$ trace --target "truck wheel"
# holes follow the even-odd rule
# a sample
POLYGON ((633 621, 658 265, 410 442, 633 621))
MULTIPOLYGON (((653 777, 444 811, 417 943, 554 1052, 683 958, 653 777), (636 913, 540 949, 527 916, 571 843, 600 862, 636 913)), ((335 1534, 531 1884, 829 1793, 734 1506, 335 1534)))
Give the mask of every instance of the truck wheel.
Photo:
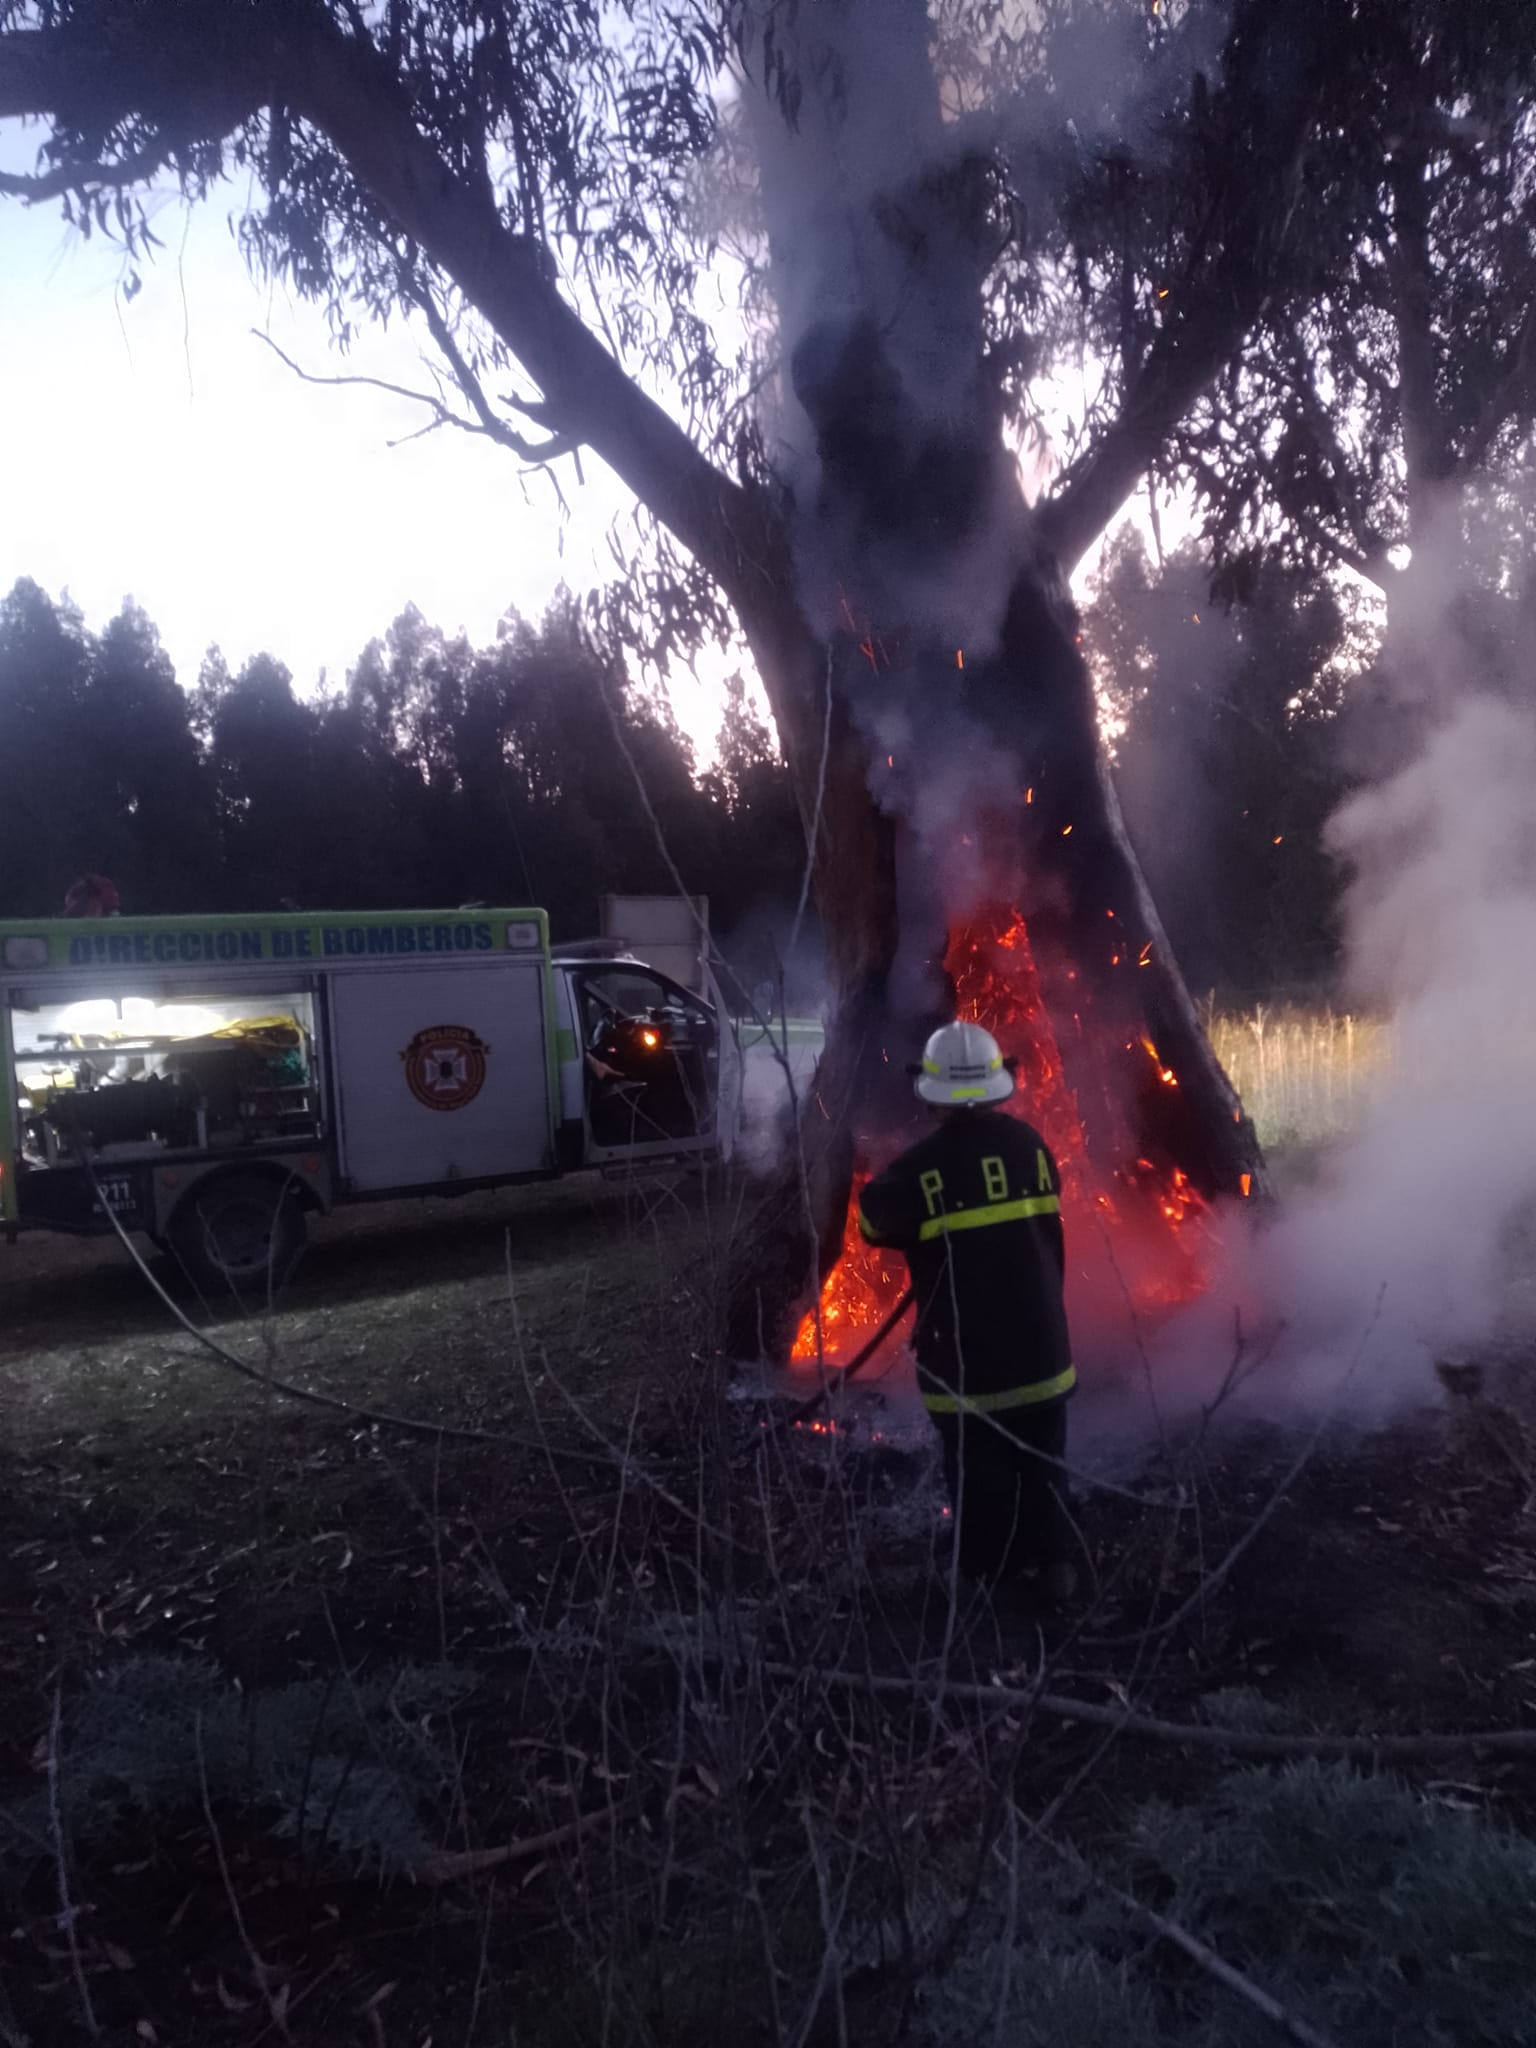
POLYGON ((173 1216, 167 1235, 169 1249, 195 1286, 208 1296, 211 1306, 232 1293, 248 1306, 258 1306, 282 1291, 303 1252, 306 1239, 305 1210, 291 1187, 272 1176, 247 1174, 217 1178, 192 1191, 173 1216))

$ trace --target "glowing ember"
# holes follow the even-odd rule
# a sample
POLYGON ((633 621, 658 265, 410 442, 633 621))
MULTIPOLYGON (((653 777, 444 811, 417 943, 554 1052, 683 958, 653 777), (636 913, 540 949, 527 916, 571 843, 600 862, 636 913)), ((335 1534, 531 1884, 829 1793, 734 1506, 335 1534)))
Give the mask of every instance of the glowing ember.
POLYGON ((1165 1085, 1174 1087, 1178 1085, 1176 1076, 1172 1070, 1164 1065, 1156 1047, 1150 1039, 1144 1037, 1140 1042, 1158 1071, 1160 1081, 1165 1085))
MULTIPOLYGON (((1202 1291, 1206 1206, 1183 1172, 1135 1155, 1126 1124, 1118 1155, 1129 1163, 1115 1168, 1088 1156, 1079 1104, 1066 1080, 1023 918, 1014 908, 993 906, 952 937, 944 964, 955 986, 958 1016, 984 1023, 1016 1065, 1018 1090, 1006 1108, 1039 1128, 1058 1159, 1063 1183, 1063 1214, 1069 1251, 1069 1310, 1081 1344, 1105 1318, 1123 1323, 1127 1300, 1138 1314, 1157 1313, 1191 1300, 1202 1291)), ((856 1226, 856 1201, 868 1171, 856 1174, 841 1256, 824 1284, 820 1308, 820 1354, 834 1361, 874 1328, 895 1303, 907 1277, 903 1258, 865 1245, 856 1226)), ((817 1318, 805 1317, 791 1353, 796 1361, 814 1361, 818 1355, 817 1318)), ((1126 1051, 1150 1058, 1163 1085, 1176 1088, 1177 1079, 1148 1037, 1126 1051)))
MULTIPOLYGON (((900 1255, 866 1245, 857 1227, 857 1199, 870 1174, 862 1171, 854 1177, 841 1255, 824 1284, 821 1305, 821 1355, 832 1358, 864 1331, 873 1329, 896 1301, 905 1283, 905 1263, 900 1255)), ((804 1317, 790 1356, 797 1361, 815 1361, 818 1355, 818 1331, 814 1312, 804 1317)))

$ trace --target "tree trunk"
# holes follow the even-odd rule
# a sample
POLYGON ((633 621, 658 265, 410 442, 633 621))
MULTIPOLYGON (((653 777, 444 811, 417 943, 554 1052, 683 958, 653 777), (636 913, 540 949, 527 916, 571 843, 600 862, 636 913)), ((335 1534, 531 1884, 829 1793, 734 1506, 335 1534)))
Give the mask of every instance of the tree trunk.
POLYGON ((1128 1130, 1136 1151, 1162 1169, 1179 1169, 1205 1199, 1263 1192, 1266 1180, 1256 1135, 1213 1051, 1167 939, 1124 822, 1099 731, 1091 676, 1076 644, 1075 611, 1050 564, 1023 569, 1013 587, 999 660, 987 674, 991 730, 1011 749, 1036 797, 1014 813, 1022 903, 1056 1038, 1083 1117, 1088 1145, 1114 1146, 1116 1125, 1128 1130))
MULTIPOLYGON (((855 1156, 886 1148, 914 1119, 904 1075, 928 1028, 960 1003, 980 1018, 1011 975, 1013 1037, 1035 1035, 1032 1084, 1049 1077, 1099 1172, 1182 1175, 1203 1196, 1253 1191, 1262 1171, 1253 1135, 1198 1023, 1125 832, 1097 734, 1094 699, 1063 585, 1024 507, 987 358, 983 305, 992 250, 986 184, 947 136, 923 0, 830 0, 774 22, 784 67, 748 38, 760 180, 788 377, 781 399, 789 506, 774 557, 775 602, 742 610, 814 839, 814 872, 835 1002, 827 1045, 791 1148, 737 1249, 725 1338, 732 1353, 778 1355, 841 1246, 855 1156)), ((1133 410, 1142 436, 1211 372, 1214 343, 1191 350, 1133 410)), ((1106 515, 1136 460, 1130 428, 1095 498, 1106 515)), ((1287 165, 1299 133, 1301 90, 1289 92, 1274 162, 1287 165)))
POLYGON ((753 1212, 734 1240, 728 1271, 724 1345, 734 1357, 783 1357, 796 1320, 839 1255, 854 1166, 857 1133, 867 1127, 884 1066, 881 1057, 889 1032, 890 985, 901 932, 894 827, 870 796, 868 747, 850 715, 846 646, 822 646, 808 629, 796 600, 786 534, 764 554, 777 570, 777 590, 758 585, 751 605, 741 607, 744 630, 767 691, 795 784, 832 995, 832 1013, 813 1081, 797 1100, 794 1139, 761 1189, 753 1212))
MULTIPOLYGON (((1073 608, 1052 568, 1028 563, 1017 572, 997 653, 956 667, 956 651, 882 643, 883 673, 852 643, 817 648, 789 593, 748 627, 792 763, 807 831, 834 1003, 824 1053, 800 1105, 796 1134, 733 1247, 723 1344, 729 1356, 781 1358, 841 1249, 856 1162, 921 1128, 906 1073, 928 1031, 954 1009, 943 966, 947 942, 990 889, 1023 911, 1052 1035, 1081 1115, 1087 1151, 1122 1167, 1138 1159, 1183 1175, 1204 1198, 1261 1194, 1266 1184, 1257 1138, 1214 1054, 1168 944, 1125 827, 1098 733, 1092 680, 1076 646, 1073 608), (945 883, 870 793, 880 776, 858 700, 869 689, 925 688, 940 664, 946 673, 945 717, 970 724, 979 775, 1005 759, 1014 799, 975 819, 980 866, 962 863, 958 881, 945 883)), ((906 818, 920 811, 929 755, 922 748, 887 801, 906 818)))

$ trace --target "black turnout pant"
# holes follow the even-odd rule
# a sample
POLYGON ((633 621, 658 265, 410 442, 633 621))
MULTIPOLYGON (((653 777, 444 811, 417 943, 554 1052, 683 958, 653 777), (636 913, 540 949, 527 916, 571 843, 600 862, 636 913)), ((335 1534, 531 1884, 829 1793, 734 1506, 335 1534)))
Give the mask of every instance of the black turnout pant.
POLYGON ((1014 1577, 1031 1565, 1042 1566, 1070 1558, 1066 1473, 1045 1459, 1065 1457, 1067 1398, 1058 1398, 989 1415, 933 1414, 941 1438, 950 1500, 957 1521, 960 1570, 967 1576, 989 1582, 1014 1577))

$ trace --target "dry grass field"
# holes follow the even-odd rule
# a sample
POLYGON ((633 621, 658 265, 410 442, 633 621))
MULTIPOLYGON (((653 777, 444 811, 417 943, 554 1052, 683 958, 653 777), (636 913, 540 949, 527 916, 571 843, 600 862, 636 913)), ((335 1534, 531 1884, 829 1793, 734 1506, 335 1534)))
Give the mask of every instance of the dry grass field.
POLYGON ((1318 1144, 1347 1130, 1360 1114, 1372 1088, 1389 1071, 1396 1056, 1393 1027, 1385 1020, 1325 1007, 1260 1004, 1243 1011, 1210 1010, 1205 1019, 1215 1050, 1254 1121, 1265 1148, 1318 1144))

